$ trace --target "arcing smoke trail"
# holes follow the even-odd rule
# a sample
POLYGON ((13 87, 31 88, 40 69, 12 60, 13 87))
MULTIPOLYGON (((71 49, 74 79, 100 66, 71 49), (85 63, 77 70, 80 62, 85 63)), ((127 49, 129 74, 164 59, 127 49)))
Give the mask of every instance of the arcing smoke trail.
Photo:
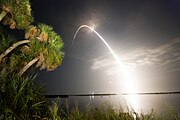
MULTIPOLYGON (((109 45, 100 34, 95 31, 94 29, 87 25, 81 25, 77 30, 74 35, 73 38, 72 44, 71 47, 73 46, 75 39, 77 35, 77 34, 81 28, 88 28, 94 32, 103 42, 110 51, 113 56, 117 62, 119 66, 121 71, 123 74, 123 75, 125 82, 127 90, 126 92, 130 94, 133 94, 135 91, 135 84, 134 84, 132 79, 131 76, 128 71, 122 63, 118 57, 109 45)), ((133 97, 130 97, 130 101, 132 105, 132 106, 135 110, 137 103, 136 105, 136 100, 135 96, 131 96, 133 97)))

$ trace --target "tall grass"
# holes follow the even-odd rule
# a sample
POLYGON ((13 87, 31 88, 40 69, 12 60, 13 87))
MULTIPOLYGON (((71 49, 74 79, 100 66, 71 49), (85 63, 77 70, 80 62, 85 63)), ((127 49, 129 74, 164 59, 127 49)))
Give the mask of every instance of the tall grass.
POLYGON ((61 105, 58 105, 57 102, 53 102, 53 105, 50 112, 51 112, 50 120, 180 120, 180 113, 176 111, 166 112, 159 114, 158 114, 152 110, 150 113, 144 114, 143 113, 139 114, 133 111, 124 112, 123 108, 122 108, 117 111, 112 106, 108 104, 104 104, 98 107, 94 107, 89 104, 84 111, 80 111, 78 108, 78 105, 77 105, 73 108, 70 111, 69 108, 65 108, 68 109, 68 114, 67 111, 65 113, 65 110, 61 108, 61 105))
POLYGON ((22 77, 14 75, 10 76, 1 74, 0 77, 0 120, 180 120, 180 113, 171 109, 169 112, 164 112, 160 114, 158 114, 153 111, 149 113, 145 114, 139 114, 133 111, 124 111, 123 107, 117 110, 107 103, 104 103, 103 105, 96 107, 90 104, 88 104, 84 110, 80 110, 77 102, 74 108, 70 107, 70 103, 67 99, 65 103, 66 103, 65 108, 59 98, 57 100, 50 102, 48 102, 42 94, 42 86, 39 86, 34 80, 34 78, 30 77, 22 77))
POLYGON ((9 120, 17 119, 18 120, 26 120, 31 119, 35 116, 40 116, 45 113, 43 109, 46 109, 46 100, 42 94, 42 86, 40 86, 37 84, 35 84, 34 78, 28 77, 26 77, 26 78, 15 75, 10 76, 1 74, 0 77, 0 119, 9 120))

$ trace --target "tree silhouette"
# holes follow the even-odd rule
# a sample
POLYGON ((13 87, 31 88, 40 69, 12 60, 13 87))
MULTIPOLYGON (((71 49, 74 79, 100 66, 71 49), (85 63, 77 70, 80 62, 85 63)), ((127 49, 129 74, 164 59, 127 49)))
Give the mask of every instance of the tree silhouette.
POLYGON ((23 29, 25 32, 24 38, 21 40, 17 40, 11 37, 6 35, 0 25, 0 119, 20 119, 24 120, 29 119, 36 119, 37 115, 39 120, 39 116, 47 115, 48 111, 48 108, 44 100, 44 97, 40 91, 41 87, 34 84, 34 77, 29 77, 29 73, 24 75, 25 72, 28 73, 27 71, 30 67, 33 68, 37 67, 41 69, 46 69, 49 71, 56 69, 57 67, 61 65, 64 55, 63 50, 63 42, 61 37, 54 31, 52 27, 44 24, 39 24, 36 26, 32 25, 33 19, 31 15, 31 8, 29 0, 0 0, 0 24, 7 25, 12 29, 23 29))
POLYGON ((0 58, 0 62, 2 62, 5 57, 6 56, 11 52, 12 52, 9 58, 8 64, 9 66, 3 69, 6 71, 13 72, 20 70, 18 74, 21 75, 29 68, 34 64, 37 63, 36 66, 36 67, 40 67, 40 69, 45 69, 45 68, 49 71, 53 70, 59 66, 60 65, 61 65, 64 54, 62 50, 63 46, 63 43, 61 37, 54 32, 52 27, 49 26, 44 24, 38 24, 37 27, 33 26, 29 26, 27 30, 25 36, 26 40, 19 41, 15 43, 10 47, 5 50, 5 52, 1 53, 0 58), (18 49, 14 50, 16 49, 14 48, 20 48, 18 49))
POLYGON ((45 69, 45 68, 49 71, 53 70, 59 66, 60 65, 61 65, 64 54, 62 51, 63 45, 63 43, 61 37, 54 32, 52 27, 42 24, 40 24, 36 27, 32 26, 26 33, 25 37, 30 39, 32 41, 28 44, 30 45, 26 47, 23 52, 33 58, 28 64, 23 67, 19 73, 19 75, 21 75, 30 67, 37 62, 36 67, 40 67, 40 69, 45 69), (31 34, 33 30, 38 32, 37 33, 35 31, 33 36, 33 34, 31 34))
POLYGON ((11 29, 17 28, 18 29, 24 29, 28 27, 33 21, 33 18, 31 14, 31 8, 29 0, 0 0, 0 13, 1 11, 0 18, 0 22, 1 22, 5 25, 9 25, 11 29))

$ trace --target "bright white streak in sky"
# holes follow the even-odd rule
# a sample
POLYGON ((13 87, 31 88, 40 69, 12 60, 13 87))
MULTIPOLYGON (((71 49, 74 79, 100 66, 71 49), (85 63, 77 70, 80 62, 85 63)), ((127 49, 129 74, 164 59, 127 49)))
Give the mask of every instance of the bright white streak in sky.
POLYGON ((75 38, 76 38, 77 34, 81 28, 88 28, 96 34, 103 42, 110 51, 113 56, 117 62, 119 66, 121 71, 123 74, 126 89, 122 92, 125 92, 131 94, 128 98, 128 100, 133 108, 135 110, 136 110, 138 106, 137 103, 137 99, 136 95, 133 95, 134 92, 135 94, 136 90, 136 85, 135 85, 131 75, 127 69, 123 64, 119 58, 112 49, 102 36, 98 33, 91 27, 87 25, 83 25, 79 27, 75 33, 75 35, 74 35, 71 47, 73 46, 75 38))

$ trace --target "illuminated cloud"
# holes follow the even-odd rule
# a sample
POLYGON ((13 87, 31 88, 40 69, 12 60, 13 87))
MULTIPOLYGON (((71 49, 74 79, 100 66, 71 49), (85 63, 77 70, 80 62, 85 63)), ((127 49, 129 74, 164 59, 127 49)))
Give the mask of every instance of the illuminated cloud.
POLYGON ((137 50, 131 53, 127 54, 127 56, 123 56, 125 63, 129 61, 131 61, 137 66, 135 67, 142 66, 161 66, 169 64, 174 64, 178 62, 179 61, 180 53, 180 39, 177 39, 170 41, 162 45, 158 46, 154 48, 146 48, 137 50))
MULTIPOLYGON (((97 58, 92 61, 93 62, 93 66, 92 64, 91 68, 93 71, 98 70, 104 69, 102 70, 104 70, 106 74, 110 75, 114 75, 114 74, 118 73, 118 66, 116 66, 116 62, 114 58, 113 57, 109 57, 109 59, 105 57, 107 57, 108 56, 105 56, 97 58)), ((111 54, 107 55, 110 56, 111 56, 111 54)))
MULTIPOLYGON (((180 71, 180 69, 177 69, 179 65, 180 67, 180 38, 178 38, 168 42, 152 48, 140 48, 133 51, 119 56, 122 61, 128 68, 135 69, 141 67, 151 67, 155 68, 158 67, 171 66, 171 70, 170 68, 169 71, 180 71)), ((117 73, 118 72, 116 62, 111 55, 112 54, 108 54, 107 56, 100 57, 95 59, 92 61, 93 63, 91 67, 91 68, 93 71, 98 70, 104 70, 108 75, 112 75, 117 73)))

